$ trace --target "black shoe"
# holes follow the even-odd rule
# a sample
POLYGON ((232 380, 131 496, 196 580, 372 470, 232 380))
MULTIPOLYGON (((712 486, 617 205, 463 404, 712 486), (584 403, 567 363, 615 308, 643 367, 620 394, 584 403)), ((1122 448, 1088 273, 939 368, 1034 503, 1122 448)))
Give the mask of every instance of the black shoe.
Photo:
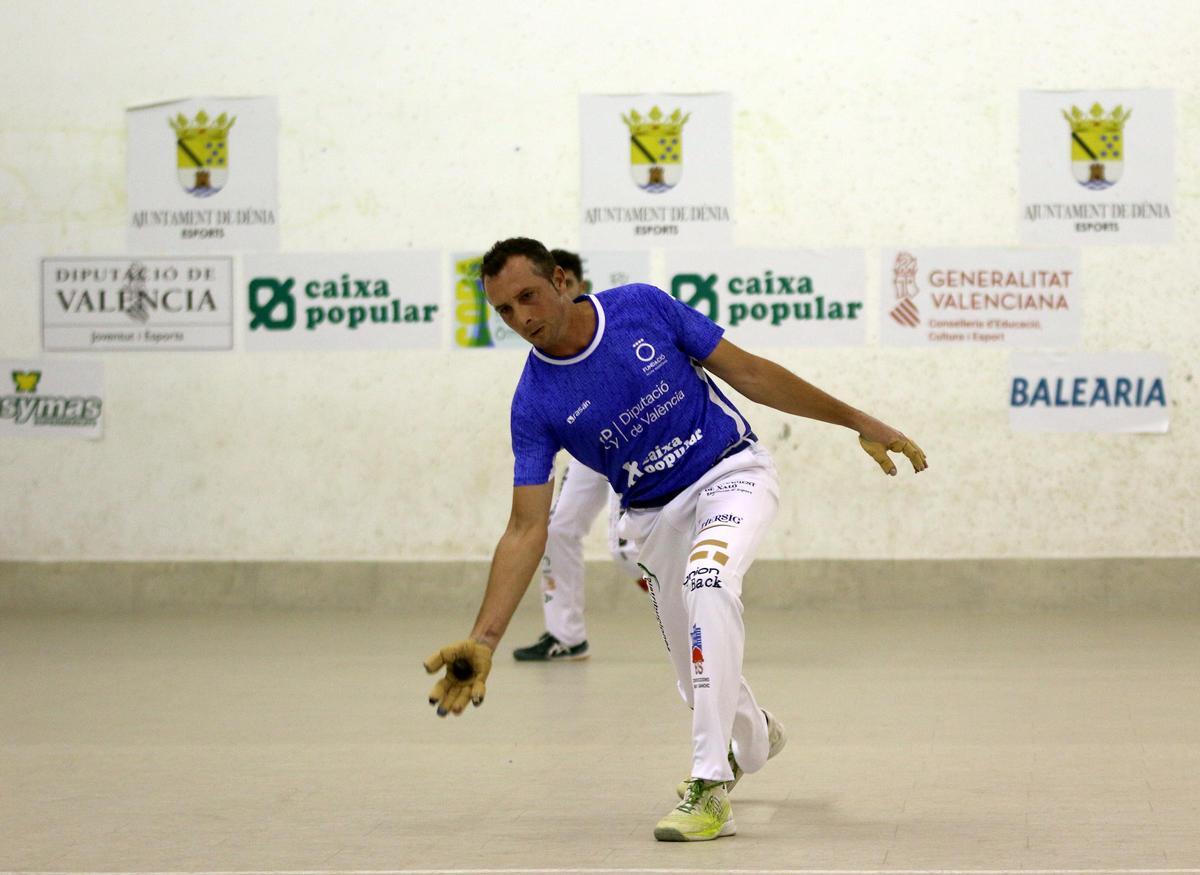
POLYGON ((585 659, 588 657, 588 644, 586 640, 573 647, 565 646, 548 632, 543 634, 535 644, 522 648, 515 649, 512 654, 517 661, 565 661, 585 659))

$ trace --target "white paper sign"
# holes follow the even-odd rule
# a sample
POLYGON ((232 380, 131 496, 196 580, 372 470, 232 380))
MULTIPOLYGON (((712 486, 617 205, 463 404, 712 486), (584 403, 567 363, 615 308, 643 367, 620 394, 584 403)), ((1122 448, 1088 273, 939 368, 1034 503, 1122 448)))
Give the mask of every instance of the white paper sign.
POLYGON ((0 359, 0 436, 64 436, 100 439, 103 434, 104 382, 102 361, 71 361, 55 359, 0 359))
POLYGON ((441 255, 430 250, 384 253, 248 255, 244 260, 243 283, 246 293, 246 347, 248 351, 301 350, 436 348, 441 345, 441 255))
POLYGON ((730 340, 740 345, 794 347, 863 345, 866 339, 865 278, 865 255, 860 249, 839 249, 820 251, 786 250, 721 250, 667 254, 668 292, 725 327, 730 340))
POLYGON ((1060 92, 1026 91, 1020 95, 1020 154, 1021 242, 1058 244, 1103 243, 1163 243, 1172 239, 1175 189, 1174 146, 1175 129, 1173 92, 1166 90, 1060 92))
POLYGON ((639 283, 646 284, 650 283, 650 259, 648 251, 588 251, 581 254, 583 264, 585 288, 590 292, 597 292, 624 285, 639 283))
POLYGON ((231 350, 233 342, 232 287, 232 260, 228 257, 98 257, 49 257, 42 260, 42 304, 43 346, 47 351, 112 350, 231 350))
POLYGON ((1074 250, 979 248, 885 250, 881 267, 880 314, 881 340, 884 345, 907 346, 976 345, 1071 347, 1081 342, 1082 296, 1079 273, 1079 254, 1074 250))
POLYGON ((278 250, 278 118, 275 98, 195 98, 127 110, 128 162, 129 248, 134 251, 171 253, 267 251, 278 250))
POLYGON ((1169 426, 1169 410, 1166 386, 1169 364, 1166 355, 1154 353, 1073 353, 1043 354, 1022 352, 1013 354, 1009 394, 1010 426, 1014 432, 1134 432, 1167 433, 1169 426))
POLYGON ((643 248, 691 248, 731 245, 733 220, 732 97, 727 94, 635 94, 610 96, 586 95, 580 97, 582 180, 581 245, 588 250, 643 248))
MULTIPOLYGON (((479 280, 482 255, 477 253, 458 253, 452 255, 453 309, 454 313, 453 346, 459 349, 476 349, 483 348, 528 350, 531 345, 516 332, 509 328, 488 303, 479 280)), ((649 282, 650 260, 646 251, 598 251, 580 253, 584 275, 582 279, 586 292, 596 292, 625 284, 649 282)))

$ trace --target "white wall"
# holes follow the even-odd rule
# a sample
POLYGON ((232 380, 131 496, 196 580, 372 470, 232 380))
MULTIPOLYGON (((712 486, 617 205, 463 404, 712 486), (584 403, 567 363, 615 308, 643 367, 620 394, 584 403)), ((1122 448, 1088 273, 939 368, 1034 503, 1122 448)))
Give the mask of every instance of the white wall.
MULTIPOLYGON (((1162 350, 1171 356, 1172 433, 1164 437, 1012 435, 1006 422, 1007 351, 858 349, 779 352, 775 357, 809 379, 907 431, 926 448, 933 467, 921 477, 883 478, 849 433, 746 405, 752 422, 776 455, 786 489, 781 513, 760 554, 768 558, 1196 555, 1200 548, 1200 476, 1197 463, 1197 238, 1200 3, 895 2, 604 4, 184 2, 0 3, 8 35, 0 66, 0 356, 39 356, 37 264, 42 255, 121 254, 124 250, 124 107, 180 96, 277 94, 281 111, 281 205, 283 250, 477 249, 517 232, 567 246, 578 243, 578 94, 650 91, 728 91, 734 94, 738 243, 766 247, 865 246, 874 296, 877 248, 892 245, 1013 245, 1017 241, 1017 99, 1020 88, 1175 88, 1178 119, 1176 241, 1171 246, 1087 248, 1082 255, 1086 289, 1084 349, 1162 350)), ((507 408, 523 355, 398 352, 305 355, 107 353, 106 435, 101 442, 0 440, 0 558, 92 559, 140 558, 485 558, 504 524, 510 495, 507 408)), ((603 552, 595 531, 589 555, 603 552)))

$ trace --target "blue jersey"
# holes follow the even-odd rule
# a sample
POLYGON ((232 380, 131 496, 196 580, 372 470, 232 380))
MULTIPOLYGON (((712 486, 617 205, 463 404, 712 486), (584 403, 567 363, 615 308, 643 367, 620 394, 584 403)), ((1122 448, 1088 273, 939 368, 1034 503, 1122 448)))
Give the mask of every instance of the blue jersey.
POLYGON ((511 434, 515 460, 514 485, 541 485, 552 477, 554 456, 562 447, 584 465, 604 474, 625 505, 655 506, 697 481, 715 462, 754 439, 748 423, 699 364, 712 353, 723 335, 723 328, 654 286, 635 283, 577 299, 595 308, 596 331, 589 345, 575 356, 560 358, 532 349, 514 395, 511 410, 511 434))

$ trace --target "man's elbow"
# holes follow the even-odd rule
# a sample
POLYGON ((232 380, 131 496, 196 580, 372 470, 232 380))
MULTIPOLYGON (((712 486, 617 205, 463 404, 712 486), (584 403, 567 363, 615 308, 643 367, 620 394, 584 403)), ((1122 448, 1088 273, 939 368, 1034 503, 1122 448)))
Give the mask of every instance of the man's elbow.
POLYGON ((543 553, 548 537, 548 521, 524 521, 516 519, 511 519, 504 536, 520 543, 523 548, 532 550, 536 549, 539 553, 543 553))
POLYGON ((753 362, 740 369, 735 377, 728 380, 731 386, 745 397, 761 404, 769 391, 769 378, 766 369, 759 366, 759 362, 753 362))

